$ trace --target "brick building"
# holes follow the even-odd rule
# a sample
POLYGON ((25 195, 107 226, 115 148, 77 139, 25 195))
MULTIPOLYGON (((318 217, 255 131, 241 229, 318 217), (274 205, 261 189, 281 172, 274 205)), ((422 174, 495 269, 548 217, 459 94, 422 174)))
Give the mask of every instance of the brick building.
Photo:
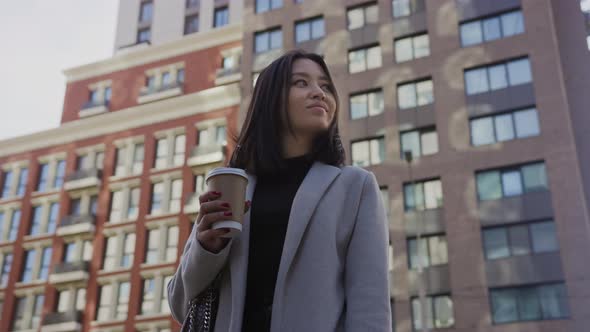
POLYGON ((177 329, 166 310, 165 283, 174 270, 198 208, 195 193, 202 189, 204 172, 222 163, 232 148, 231 137, 239 128, 257 73, 285 50, 300 48, 322 54, 331 68, 341 99, 340 125, 349 163, 364 167, 376 173, 390 217, 392 304, 395 331, 407 332, 426 328, 457 332, 562 331, 583 332, 590 326, 590 215, 590 138, 587 87, 590 83, 587 18, 577 1, 523 0, 396 0, 392 1, 224 0, 121 0, 114 57, 65 71, 68 80, 61 127, 0 142, 0 269, 1 330, 84 331, 165 331, 177 329), (406 160, 405 151, 411 151, 413 160, 406 160))

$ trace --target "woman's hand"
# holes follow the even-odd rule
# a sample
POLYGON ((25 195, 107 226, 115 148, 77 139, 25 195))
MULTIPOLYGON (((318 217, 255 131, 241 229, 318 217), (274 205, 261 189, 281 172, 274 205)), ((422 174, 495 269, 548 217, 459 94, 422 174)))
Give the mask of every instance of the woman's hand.
MULTIPOLYGON (((218 200, 221 196, 220 192, 207 191, 199 196, 200 206, 199 213, 196 221, 198 233, 197 239, 203 248, 212 253, 218 253, 226 246, 230 239, 221 237, 229 232, 227 228, 213 229, 211 228, 214 223, 225 220, 232 215, 231 207, 228 202, 218 200)), ((246 213, 249 209, 250 205, 250 201, 246 201, 244 208, 246 213)))

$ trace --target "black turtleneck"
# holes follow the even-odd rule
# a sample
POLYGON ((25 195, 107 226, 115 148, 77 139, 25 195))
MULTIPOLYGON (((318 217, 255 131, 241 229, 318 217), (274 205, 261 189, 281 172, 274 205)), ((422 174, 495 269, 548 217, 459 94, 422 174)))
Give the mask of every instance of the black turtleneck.
POLYGON ((271 312, 276 281, 293 200, 298 189, 312 164, 310 157, 307 155, 298 157, 285 159, 287 168, 271 175, 258 175, 251 207, 247 284, 242 331, 247 332, 261 332, 270 331, 271 312))

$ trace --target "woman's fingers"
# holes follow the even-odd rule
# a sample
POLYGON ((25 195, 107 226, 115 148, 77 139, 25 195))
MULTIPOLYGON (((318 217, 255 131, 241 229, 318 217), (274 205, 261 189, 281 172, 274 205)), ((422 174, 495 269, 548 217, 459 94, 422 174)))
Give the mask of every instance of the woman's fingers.
POLYGON ((212 191, 208 191, 203 193, 199 196, 199 202, 202 204, 206 202, 212 201, 217 199, 222 196, 220 192, 212 191))
POLYGON ((202 232, 201 231, 200 235, 204 241, 211 241, 221 237, 229 232, 229 229, 223 228, 219 228, 221 229, 209 229, 202 232))
POLYGON ((245 202, 244 209, 244 214, 248 212, 251 206, 251 202, 252 201, 248 200, 245 202))
POLYGON ((225 220, 232 216, 232 212, 230 210, 224 211, 223 211, 204 214, 197 227, 198 231, 201 232, 206 231, 204 230, 209 230, 214 223, 225 220))

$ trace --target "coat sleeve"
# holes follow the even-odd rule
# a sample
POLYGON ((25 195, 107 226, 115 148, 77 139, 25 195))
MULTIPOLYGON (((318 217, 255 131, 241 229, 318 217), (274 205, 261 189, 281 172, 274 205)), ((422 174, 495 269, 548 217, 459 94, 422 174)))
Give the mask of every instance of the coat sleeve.
POLYGON ((195 224, 184 248, 177 271, 167 285, 168 299, 171 312, 175 320, 182 323, 188 311, 188 303, 206 288, 215 278, 227 261, 230 250, 233 240, 230 240, 226 247, 217 254, 212 253, 203 248, 197 239, 197 228, 195 224))
POLYGON ((346 258, 345 273, 346 310, 345 331, 349 332, 358 331, 371 331, 388 332, 392 331, 392 321, 390 305, 390 298, 388 268, 388 245, 389 231, 382 199, 377 182, 373 173, 368 173, 364 180, 354 228, 350 240, 346 258))

